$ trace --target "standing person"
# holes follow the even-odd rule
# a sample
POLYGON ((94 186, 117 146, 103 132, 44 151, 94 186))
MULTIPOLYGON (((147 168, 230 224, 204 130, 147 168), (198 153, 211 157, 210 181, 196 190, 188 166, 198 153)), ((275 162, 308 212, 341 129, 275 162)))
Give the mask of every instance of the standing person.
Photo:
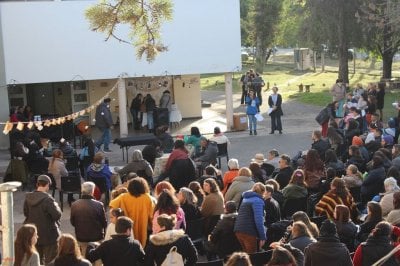
POLYGON ((276 92, 278 92, 278 86, 277 88, 276 86, 272 88, 273 94, 269 96, 268 100, 268 104, 270 109, 270 113, 269 114, 271 118, 271 130, 270 134, 274 134, 274 131, 277 130, 279 131, 279 134, 282 134, 282 126, 281 117, 283 114, 281 106, 282 104, 282 96, 276 92))
POLYGON ((36 225, 40 238, 38 239, 36 247, 40 255, 41 264, 47 265, 54 260, 57 254, 57 241, 60 235, 60 220, 62 212, 56 201, 48 193, 51 183, 51 179, 46 175, 40 175, 37 180, 37 187, 36 191, 27 193, 23 209, 25 218, 24 224, 30 223, 36 225))
POLYGON ((259 73, 255 73, 255 76, 252 82, 254 90, 255 90, 256 95, 260 100, 260 107, 262 104, 262 87, 266 86, 264 81, 260 75, 259 73))
POLYGON ((335 84, 332 87, 330 91, 331 94, 333 98, 332 102, 338 102, 338 107, 336 111, 336 117, 339 118, 343 118, 344 116, 344 112, 343 107, 345 99, 346 93, 346 87, 342 79, 337 79, 335 84))
POLYGON ((87 260, 83 258, 82 253, 80 249, 76 239, 70 234, 63 234, 59 240, 59 246, 58 253, 57 257, 54 262, 54 266, 91 266, 92 264, 87 260))
POLYGON ((240 80, 240 81, 242 88, 241 105, 244 105, 245 103, 245 99, 248 92, 247 91, 247 83, 249 79, 250 72, 248 71, 244 74, 243 74, 240 80))
POLYGON ((154 131, 154 111, 156 107, 156 104, 154 99, 150 93, 148 93, 145 98, 144 101, 146 109, 147 115, 147 121, 148 131, 149 133, 153 133, 154 131))
POLYGON ((264 204, 263 195, 265 192, 265 186, 261 183, 257 183, 252 187, 251 191, 247 191, 243 193, 243 200, 240 206, 234 229, 236 236, 240 243, 242 247, 244 252, 249 253, 254 253, 258 251, 264 244, 266 239, 266 232, 264 226, 264 204))
POLYGON ((320 111, 320 113, 316 116, 315 121, 316 119, 317 123, 321 125, 321 133, 323 137, 327 137, 328 129, 328 125, 330 120, 335 120, 336 116, 336 111, 338 108, 338 103, 339 102, 335 101, 331 103, 330 103, 320 111))
POLYGON ((113 126, 113 121, 110 109, 110 106, 111 98, 107 98, 96 108, 95 119, 95 125, 102 133, 101 137, 95 142, 96 146, 100 149, 101 145, 104 145, 104 152, 111 152, 110 148, 109 150, 109 145, 111 141, 111 130, 113 126))
POLYGON ((15 253, 15 257, 14 266, 26 266, 24 265, 33 266, 40 266, 39 255, 35 248, 38 238, 37 229, 34 224, 24 224, 17 232, 16 239, 14 245, 15 253))
POLYGON ((380 121, 382 121, 383 117, 384 100, 385 92, 385 83, 383 82, 379 82, 378 85, 376 97, 377 103, 376 105, 377 109, 379 112, 380 121))
POLYGON ((104 240, 105 232, 107 225, 106 217, 104 207, 102 203, 94 199, 93 194, 94 194, 95 184, 92 182, 86 182, 81 185, 81 198, 73 203, 71 207, 70 221, 72 225, 75 229, 75 235, 79 243, 80 248, 83 254, 86 254, 86 249, 89 242, 94 242, 104 240))
MULTIPOLYGON (((135 238, 145 247, 147 239, 148 225, 151 225, 154 207, 152 198, 150 197, 150 193, 148 185, 145 179, 140 177, 135 177, 129 182, 128 187, 128 193, 121 194, 116 198, 111 201, 109 205, 112 208, 122 208, 125 214, 130 218, 135 221, 133 229, 135 238)), ((123 232, 118 232, 116 224, 116 229, 117 233, 125 233, 123 232)))
POLYGON ((141 121, 140 114, 140 109, 142 101, 142 94, 140 93, 138 93, 134 99, 133 98, 130 107, 130 111, 132 115, 133 119, 133 126, 135 130, 141 129, 140 128, 141 121))
POLYGON ((171 91, 165 90, 162 95, 160 101, 160 108, 167 108, 169 113, 170 111, 171 113, 172 98, 170 92, 171 91))
POLYGON ((141 245, 138 241, 132 238, 133 226, 133 222, 130 218, 123 216, 118 218, 115 226, 116 234, 112 236, 112 239, 105 241, 96 248, 88 245, 88 254, 87 258, 92 262, 101 259, 104 266, 136 266, 143 265, 145 254, 141 245))
POLYGON ((246 106, 247 104, 246 114, 248 115, 249 123, 249 130, 250 130, 249 134, 252 135, 257 135, 257 120, 255 116, 259 111, 259 106, 260 102, 259 98, 255 96, 255 92, 251 89, 248 94, 248 96, 246 96, 246 106))

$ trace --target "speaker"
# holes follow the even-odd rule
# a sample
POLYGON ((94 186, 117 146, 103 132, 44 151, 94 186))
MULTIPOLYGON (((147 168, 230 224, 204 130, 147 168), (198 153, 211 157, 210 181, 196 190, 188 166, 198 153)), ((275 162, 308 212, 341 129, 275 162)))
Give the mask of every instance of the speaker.
POLYGON ((154 117, 154 128, 158 128, 160 126, 164 126, 162 125, 168 126, 169 124, 169 115, 168 108, 156 108, 154 111, 153 115, 154 117))

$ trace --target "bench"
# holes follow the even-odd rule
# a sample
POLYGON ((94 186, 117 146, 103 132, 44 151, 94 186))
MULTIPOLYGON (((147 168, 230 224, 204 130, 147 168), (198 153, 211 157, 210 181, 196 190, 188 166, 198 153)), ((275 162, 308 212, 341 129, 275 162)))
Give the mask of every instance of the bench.
POLYGON ((305 92, 310 92, 311 85, 312 86, 315 84, 300 84, 299 86, 298 84, 299 90, 299 92, 303 92, 305 88, 305 92))
POLYGON ((132 137, 119 138, 115 139, 113 143, 119 145, 122 150, 123 160, 124 162, 125 158, 126 153, 126 161, 128 164, 128 151, 130 147, 135 146, 145 145, 149 145, 153 144, 156 139, 155 135, 151 134, 147 134, 143 135, 140 135, 132 137), (124 151, 125 149, 125 155, 124 151))

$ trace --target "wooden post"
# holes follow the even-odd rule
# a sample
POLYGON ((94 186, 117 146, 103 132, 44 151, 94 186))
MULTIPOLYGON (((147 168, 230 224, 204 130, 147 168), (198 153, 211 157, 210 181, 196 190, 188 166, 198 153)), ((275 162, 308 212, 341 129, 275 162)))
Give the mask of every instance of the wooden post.
POLYGON ((119 114, 119 120, 120 134, 120 138, 123 138, 128 136, 128 132, 127 111, 127 100, 125 82, 124 78, 121 75, 118 82, 118 94, 119 114))
POLYGON ((226 129, 230 131, 233 127, 233 105, 232 86, 232 73, 225 73, 225 87, 226 107, 226 129))

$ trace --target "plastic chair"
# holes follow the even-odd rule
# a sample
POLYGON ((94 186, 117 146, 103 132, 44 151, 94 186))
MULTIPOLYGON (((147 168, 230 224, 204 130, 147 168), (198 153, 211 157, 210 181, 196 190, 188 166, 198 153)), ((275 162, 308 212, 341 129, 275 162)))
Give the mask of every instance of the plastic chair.
POLYGON ((105 177, 99 177, 95 178, 88 176, 88 180, 93 182, 99 189, 101 193, 101 194, 105 194, 105 200, 104 205, 107 206, 110 200, 110 191, 107 187, 106 181, 105 177))
POLYGON ((223 266, 224 264, 223 265, 223 260, 221 259, 219 260, 217 260, 205 262, 197 262, 196 265, 209 266, 223 266))
POLYGON ((60 205, 62 212, 63 210, 63 195, 66 194, 79 194, 79 198, 81 194, 81 177, 79 173, 68 173, 70 174, 66 177, 61 177, 61 187, 59 191, 60 205))
POLYGON ((227 148, 228 144, 229 143, 223 143, 221 144, 217 144, 218 148, 217 161, 218 159, 218 168, 221 168, 221 158, 227 157, 226 158, 228 164, 229 159, 228 150, 227 148))
POLYGON ((251 261, 253 266, 263 266, 267 264, 270 260, 271 259, 273 250, 267 250, 269 251, 264 251, 251 254, 249 254, 250 258, 251 261))

